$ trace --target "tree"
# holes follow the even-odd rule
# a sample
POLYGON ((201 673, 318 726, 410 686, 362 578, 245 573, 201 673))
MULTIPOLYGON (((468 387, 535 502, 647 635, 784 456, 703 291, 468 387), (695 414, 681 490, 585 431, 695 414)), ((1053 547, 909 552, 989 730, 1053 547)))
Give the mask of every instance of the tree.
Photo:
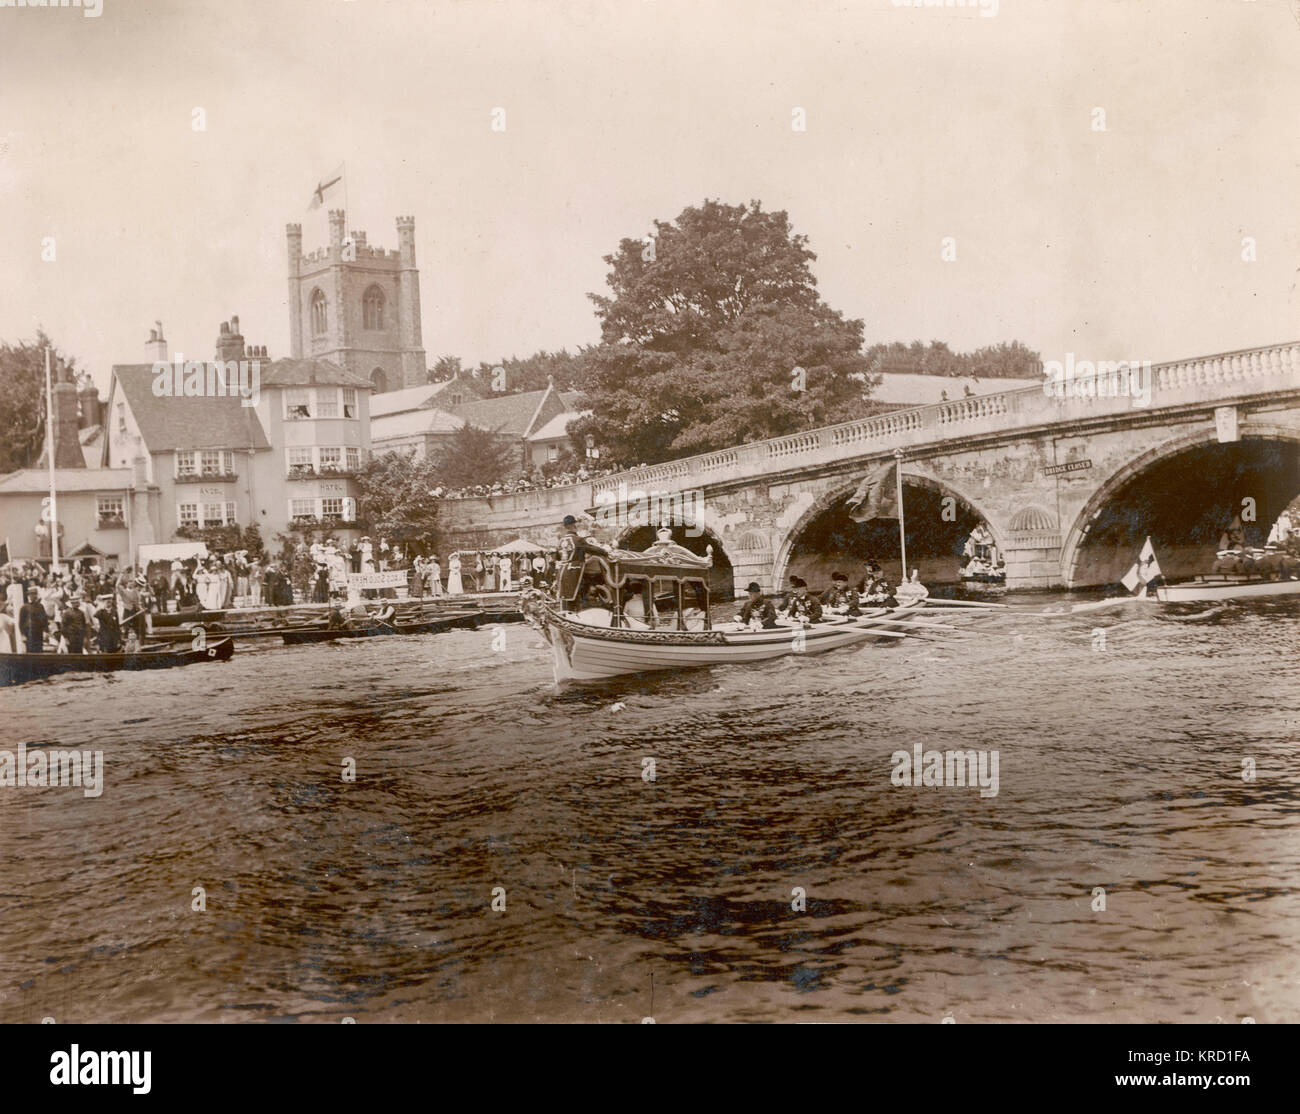
POLYGON ((429 371, 428 382, 443 382, 462 372, 462 362, 459 357, 448 355, 439 358, 429 371))
POLYGON ((586 373, 584 349, 572 355, 566 349, 553 352, 542 350, 524 358, 510 357, 494 364, 482 363, 471 373, 487 390, 497 394, 513 394, 546 389, 549 380, 560 390, 580 389, 586 373), (498 369, 504 370, 504 375, 498 374, 498 369))
POLYGON ((402 543, 404 547, 428 548, 436 545, 438 538, 438 499, 430 493, 438 484, 436 468, 430 461, 392 451, 372 457, 357 478, 359 489, 359 514, 375 535, 402 543))
POLYGON ((0 474, 32 466, 40 456, 45 440, 45 347, 51 347, 51 377, 56 379, 60 369, 66 367, 75 379, 75 358, 63 357, 43 330, 39 329, 35 340, 14 345, 0 342, 0 474))
POLYGON ((928 346, 917 340, 908 345, 898 342, 874 345, 864 354, 873 372, 889 371, 952 377, 1003 378, 1035 379, 1041 377, 1042 365, 1039 355, 1017 340, 988 346, 966 353, 953 352, 943 341, 932 341, 928 346))
POLYGON ((764 212, 759 202, 734 206, 711 200, 685 210, 672 222, 656 221, 653 240, 623 239, 616 254, 607 257, 609 296, 591 294, 601 326, 601 344, 584 355, 584 391, 594 414, 569 429, 576 446, 591 432, 602 449, 602 459, 634 464, 711 450, 848 419, 861 413, 870 385, 864 378, 868 366, 862 355, 863 323, 845 318, 822 302, 809 265, 816 259, 804 236, 793 234, 786 212, 764 212))
POLYGON ((495 433, 466 423, 452 434, 445 449, 433 467, 438 479, 449 488, 458 488, 497 482, 513 470, 513 460, 509 447, 503 444, 495 433))

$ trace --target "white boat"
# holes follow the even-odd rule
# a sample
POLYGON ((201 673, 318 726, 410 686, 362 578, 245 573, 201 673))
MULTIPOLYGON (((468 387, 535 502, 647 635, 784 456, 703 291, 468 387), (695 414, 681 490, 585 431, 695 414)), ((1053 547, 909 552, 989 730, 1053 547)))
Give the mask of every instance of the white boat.
POLYGON ((544 635, 552 650, 556 682, 601 680, 627 674, 703 666, 758 662, 794 654, 814 654, 866 642, 900 640, 915 624, 911 619, 926 603, 921 599, 894 608, 876 607, 858 616, 834 615, 825 621, 803 626, 788 624, 766 629, 748 629, 738 624, 713 629, 709 617, 708 576, 712 563, 711 551, 703 558, 673 543, 664 530, 658 541, 643 553, 603 548, 586 540, 566 551, 557 576, 554 597, 528 586, 519 597, 525 619, 544 635))
POLYGON ((1229 575, 1206 575, 1187 581, 1154 586, 1156 597, 1160 602, 1171 603, 1263 598, 1283 596, 1300 596, 1300 579, 1271 579, 1256 577, 1229 575))

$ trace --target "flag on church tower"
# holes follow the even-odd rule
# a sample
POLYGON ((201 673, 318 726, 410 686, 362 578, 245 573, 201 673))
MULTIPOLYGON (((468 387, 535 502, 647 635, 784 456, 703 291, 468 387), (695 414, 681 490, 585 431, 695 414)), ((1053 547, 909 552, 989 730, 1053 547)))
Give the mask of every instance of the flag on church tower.
POLYGON ((331 190, 340 189, 343 183, 346 168, 341 164, 337 169, 322 178, 314 191, 308 206, 309 211, 320 207, 331 190))

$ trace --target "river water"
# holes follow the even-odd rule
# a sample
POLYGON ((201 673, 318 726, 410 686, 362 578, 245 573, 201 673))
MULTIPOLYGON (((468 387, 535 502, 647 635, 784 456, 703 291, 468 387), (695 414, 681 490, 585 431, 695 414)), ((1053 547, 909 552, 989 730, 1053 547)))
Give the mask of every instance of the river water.
POLYGON ((0 1021, 583 1021, 1149 1021, 1300 1022, 1300 605, 1272 603, 1163 609, 1143 602, 1072 616, 1042 616, 1068 598, 1034 594, 958 633, 761 664, 621 680, 596 688, 555 692, 547 650, 527 626, 243 652, 232 663, 156 673, 60 679, 0 691, 6 747, 56 743, 104 752, 104 793, 92 799, 76 788, 0 787, 0 1021), (998 751, 999 791, 892 784, 891 753, 916 745, 998 751))

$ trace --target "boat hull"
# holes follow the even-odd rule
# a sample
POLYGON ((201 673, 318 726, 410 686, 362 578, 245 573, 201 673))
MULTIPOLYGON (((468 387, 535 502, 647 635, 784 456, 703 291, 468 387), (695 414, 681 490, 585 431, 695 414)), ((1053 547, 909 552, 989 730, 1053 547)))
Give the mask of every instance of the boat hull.
POLYGON ((570 618, 536 596, 524 603, 524 612, 530 623, 544 634, 552 651, 556 683, 599 681, 630 674, 699 667, 760 662, 795 654, 816 654, 868 642, 896 640, 905 632, 889 625, 893 616, 919 611, 919 603, 888 610, 879 608, 855 619, 817 624, 804 628, 785 626, 758 631, 659 632, 592 626, 570 618))
POLYGON ((130 654, 124 653, 108 654, 0 653, 0 684, 14 684, 67 673, 132 671, 170 668, 193 664, 230 660, 234 651, 234 641, 228 638, 211 642, 203 649, 180 650, 154 649, 130 654))
POLYGON ((1155 587, 1156 598, 1161 602, 1171 603, 1182 602, 1208 602, 1222 600, 1263 598, 1300 595, 1300 580, 1270 580, 1240 577, 1206 577, 1191 581, 1155 587))

